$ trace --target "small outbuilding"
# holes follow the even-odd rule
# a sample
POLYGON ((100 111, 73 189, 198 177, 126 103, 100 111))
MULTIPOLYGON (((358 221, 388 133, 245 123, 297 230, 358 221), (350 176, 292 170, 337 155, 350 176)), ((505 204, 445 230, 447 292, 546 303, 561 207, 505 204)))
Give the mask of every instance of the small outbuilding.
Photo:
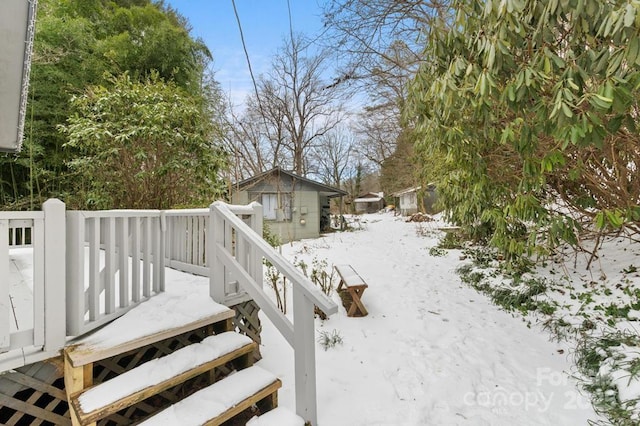
POLYGON ((270 228, 271 232, 279 237, 282 242, 286 242, 308 238, 318 238, 321 232, 328 228, 330 223, 330 199, 347 195, 345 191, 303 177, 278 167, 235 184, 232 193, 232 203, 237 204, 247 204, 254 201, 259 202, 263 207, 263 215, 264 223, 270 228))
POLYGON ((430 184, 423 190, 423 186, 418 186, 405 189, 401 191, 395 192, 392 196, 398 199, 398 205, 397 207, 401 215, 408 216, 420 212, 431 214, 434 214, 438 212, 436 207, 437 195, 435 185, 430 184))
POLYGON ((368 193, 361 195, 353 200, 355 207, 355 214, 370 213, 375 213, 385 208, 384 192, 369 192, 368 193))

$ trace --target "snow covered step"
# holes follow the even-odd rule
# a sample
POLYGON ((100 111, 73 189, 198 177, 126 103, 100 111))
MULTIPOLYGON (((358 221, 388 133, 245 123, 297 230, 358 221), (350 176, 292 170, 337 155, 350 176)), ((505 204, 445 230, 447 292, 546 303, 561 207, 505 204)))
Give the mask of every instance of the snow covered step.
POLYGON ((255 404, 259 405, 265 411, 277 407, 277 391, 281 386, 281 381, 272 374, 257 366, 253 366, 235 373, 193 394, 141 423, 140 425, 178 426, 201 425, 219 425, 255 404))
POLYGON ((212 301, 208 304, 209 300, 203 300, 204 308, 193 308, 201 296, 195 294, 186 299, 171 300, 170 296, 165 293, 161 293, 131 310, 105 327, 79 339, 64 349, 65 357, 70 363, 73 368, 79 367, 112 357, 192 331, 210 325, 218 326, 219 329, 230 330, 232 320, 235 314, 233 310, 212 301))
POLYGON ((207 337, 202 342, 189 345, 161 358, 154 359, 111 379, 71 396, 71 403, 81 424, 89 424, 172 387, 187 380, 242 356, 247 356, 255 349, 256 345, 249 337, 233 332, 225 332, 220 334, 207 337))
POLYGON ((305 422, 301 417, 286 408, 278 407, 262 415, 254 417, 247 422, 247 426, 304 426, 305 422))

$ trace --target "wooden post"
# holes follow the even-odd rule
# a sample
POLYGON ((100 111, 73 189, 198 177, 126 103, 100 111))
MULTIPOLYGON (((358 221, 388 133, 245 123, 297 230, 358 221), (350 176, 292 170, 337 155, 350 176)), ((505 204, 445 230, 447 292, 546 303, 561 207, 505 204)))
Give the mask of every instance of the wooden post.
POLYGON ((44 232, 44 275, 46 282, 44 290, 45 300, 45 322, 46 330, 44 350, 58 350, 64 346, 66 338, 66 304, 65 300, 66 288, 66 272, 65 268, 66 242, 66 219, 65 204, 58 199, 49 199, 43 205, 45 227, 44 232))
POLYGON ((66 215, 66 222, 67 230, 66 239, 67 253, 66 266, 67 282, 66 291, 67 313, 67 335, 76 336, 80 334, 84 318, 84 308, 85 304, 84 287, 84 274, 85 262, 84 258, 85 228, 85 220, 80 212, 70 211, 66 215))
POLYGON ((160 257, 162 254, 160 248, 161 233, 161 229, 160 218, 159 217, 150 219, 152 222, 152 255, 153 263, 152 267, 153 273, 153 279, 152 288, 155 293, 159 293, 161 291, 161 276, 164 271, 161 271, 163 263, 160 259, 160 257))
POLYGON ((131 250, 132 266, 131 270, 132 278, 132 299, 134 303, 141 300, 140 254, 141 239, 140 222, 140 218, 136 216, 131 219, 131 250))
POLYGON ((226 274, 224 265, 218 255, 218 252, 224 244, 224 219, 221 214, 217 212, 216 207, 212 204, 210 207, 210 226, 208 232, 207 244, 208 262, 210 271, 210 295, 216 303, 225 303, 225 288, 226 274))
POLYGON ((9 253, 9 225, 8 220, 0 220, 0 277, 3 277, 0 284, 0 349, 9 348, 10 343, 11 306, 9 292, 9 280, 4 277, 8 277, 10 272, 9 253))
POLYGON ((306 298, 302 291, 293 285, 294 337, 295 379, 296 407, 296 413, 306 421, 310 422, 313 426, 317 425, 316 379, 315 362, 315 337, 314 306, 312 302, 306 298))
POLYGON ((115 285, 116 259, 116 240, 115 217, 105 217, 103 221, 104 225, 104 236, 103 234, 105 262, 104 271, 104 281, 103 283, 105 291, 105 314, 110 314, 116 311, 115 285))
POLYGON ((176 228, 175 223, 179 220, 179 216, 171 216, 167 217, 164 211, 166 223, 165 242, 165 265, 171 267, 171 261, 176 259, 175 253, 176 235, 176 228))
MULTIPOLYGON (((87 364, 83 366, 74 367, 66 354, 64 356, 64 375, 65 389, 69 405, 69 410, 72 426, 80 426, 81 424, 78 418, 71 402, 72 396, 93 385, 93 364, 87 364)), ((95 422, 90 425, 96 425, 95 422)))
POLYGON ((159 270, 160 274, 159 279, 159 286, 158 290, 163 293, 166 289, 165 280, 165 270, 166 248, 166 236, 167 232, 166 213, 163 211, 160 212, 159 225, 160 238, 159 247, 159 270))
POLYGON ((129 222, 127 217, 122 217, 117 219, 117 236, 118 258, 119 280, 119 298, 118 307, 127 307, 130 303, 129 278, 129 244, 128 240, 129 232, 128 224, 129 222))
POLYGON ((143 297, 147 298, 151 296, 151 267, 150 269, 151 261, 151 243, 152 239, 151 237, 152 229, 151 225, 152 219, 150 216, 144 217, 142 236, 143 239, 142 244, 143 272, 143 297))
MULTIPOLYGON (((263 264, 262 259, 256 246, 252 245, 250 258, 253 266, 252 276, 258 285, 262 287, 263 285, 263 264)), ((252 202, 253 214, 251 217, 251 227, 261 239, 263 235, 263 209, 262 205, 256 202, 252 202)))
POLYGON ((34 219, 32 226, 32 241, 40 242, 37 244, 32 244, 33 248, 33 265, 34 271, 32 288, 33 292, 34 346, 44 346, 47 332, 47 326, 45 314, 48 302, 45 295, 45 289, 47 278, 45 271, 45 222, 43 213, 42 219, 34 219))
POLYGON ((89 238, 89 298, 88 302, 89 306, 89 321, 96 321, 100 315, 100 294, 101 290, 100 283, 100 217, 93 217, 88 220, 89 238))

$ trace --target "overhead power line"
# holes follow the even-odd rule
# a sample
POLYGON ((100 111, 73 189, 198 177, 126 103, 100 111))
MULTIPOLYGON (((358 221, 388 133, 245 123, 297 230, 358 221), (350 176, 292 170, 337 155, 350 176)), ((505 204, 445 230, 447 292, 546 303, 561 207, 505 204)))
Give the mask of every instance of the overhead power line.
POLYGON ((263 111, 259 95, 256 81, 253 72, 248 52, 245 41, 241 23, 238 12, 236 7, 235 0, 231 0, 234 12, 239 30, 241 41, 247 62, 250 75, 253 85, 257 101, 261 112, 263 111))

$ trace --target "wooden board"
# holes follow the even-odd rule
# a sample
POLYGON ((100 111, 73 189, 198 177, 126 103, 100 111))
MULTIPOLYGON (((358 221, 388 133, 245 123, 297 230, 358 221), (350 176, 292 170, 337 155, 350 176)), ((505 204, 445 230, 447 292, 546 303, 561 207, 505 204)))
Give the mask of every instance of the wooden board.
POLYGON ((348 265, 335 265, 335 269, 338 273, 341 279, 341 284, 342 284, 348 287, 357 286, 361 286, 368 287, 364 280, 355 270, 352 266, 348 265))

